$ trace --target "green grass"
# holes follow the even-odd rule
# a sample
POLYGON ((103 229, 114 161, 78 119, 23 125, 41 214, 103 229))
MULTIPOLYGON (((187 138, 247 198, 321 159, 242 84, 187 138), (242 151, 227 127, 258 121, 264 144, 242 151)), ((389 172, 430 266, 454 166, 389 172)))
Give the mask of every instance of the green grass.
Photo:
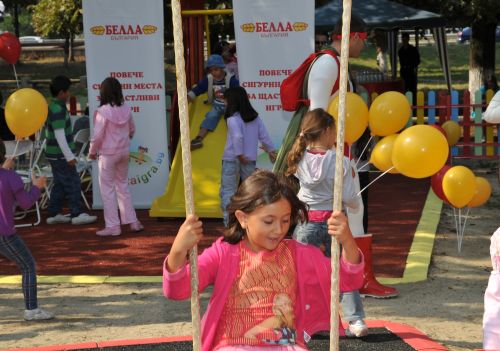
MULTIPOLYGON (((419 47, 421 62, 419 66, 419 73, 418 77, 419 81, 419 89, 427 90, 425 89, 433 90, 446 89, 444 75, 439 61, 437 49, 435 45, 424 44, 419 47)), ((469 44, 448 43, 448 57, 453 88, 457 90, 463 90, 468 88, 469 60, 469 44)), ((363 51, 360 58, 350 60, 353 70, 377 70, 377 65, 375 60, 376 54, 374 46, 367 46, 363 51)), ((500 43, 496 44, 496 76, 500 78, 500 43)))
MULTIPOLYGON (((62 51, 60 56, 50 56, 39 53, 27 51, 21 55, 20 60, 16 63, 15 67, 19 80, 23 77, 30 77, 31 80, 44 80, 48 81, 57 75, 65 75, 72 79, 79 79, 86 74, 85 56, 81 55, 75 55, 75 62, 69 62, 68 67, 64 67, 62 53, 62 51)), ((0 90, 7 96, 16 89, 14 71, 11 65, 0 59, 0 90), (12 81, 7 83, 4 81, 12 81)), ((175 76, 175 68, 173 65, 165 64, 166 91, 173 91, 176 85, 175 76)), ((87 87, 79 84, 74 84, 71 89, 72 95, 87 95, 87 87)), ((48 83, 37 84, 36 89, 46 96, 50 96, 48 88, 48 83)))
MULTIPOLYGON (((76 56, 76 62, 70 62, 68 67, 63 67, 63 57, 46 57, 41 54, 26 51, 16 65, 16 69, 19 77, 27 76, 35 80, 47 80, 58 74, 63 74, 73 79, 77 79, 86 74, 85 61, 85 56, 76 56)), ((420 45, 421 62, 419 69, 419 89, 432 89, 437 90, 446 88, 444 77, 438 58, 436 46, 427 44, 420 45)), ((453 87, 458 90, 468 89, 469 44, 448 43, 449 60, 452 78, 453 87)), ((351 59, 352 70, 377 70, 375 59, 376 55, 374 46, 367 46, 359 59, 351 59)), ((0 89, 10 91, 16 89, 14 84, 5 85, 2 81, 15 79, 12 67, 2 60, 0 64, 0 89)), ((175 68, 171 65, 165 64, 166 91, 175 90, 175 68)), ((500 78, 500 42, 496 46, 496 76, 500 78)), ((73 95, 86 95, 86 87, 75 85, 73 89, 73 95)), ((42 84, 36 87, 48 96, 47 85, 42 84)))

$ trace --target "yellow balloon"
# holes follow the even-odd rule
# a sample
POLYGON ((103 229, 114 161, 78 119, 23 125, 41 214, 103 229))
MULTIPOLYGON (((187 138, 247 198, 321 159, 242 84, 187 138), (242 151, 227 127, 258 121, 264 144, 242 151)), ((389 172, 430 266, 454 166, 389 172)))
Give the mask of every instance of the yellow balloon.
POLYGON ((398 134, 394 134, 385 137, 378 142, 373 149, 371 153, 370 162, 376 167, 380 170, 384 172, 392 168, 393 169, 387 173, 399 173, 397 169, 393 168, 392 155, 395 140, 398 136, 398 134))
MULTIPOLYGON (((368 107, 362 98, 358 95, 354 93, 349 92, 346 94, 345 107, 345 113, 344 138, 346 143, 351 144, 361 137, 361 136, 367 127, 368 123, 368 107)), ((327 110, 335 119, 337 122, 338 118, 339 96, 337 96, 329 105, 327 110)))
POLYGON ((456 121, 448 120, 441 126, 445 131, 449 146, 452 146, 456 144, 459 140, 461 136, 461 128, 459 124, 456 121))
POLYGON ((23 138, 32 135, 40 129, 44 124, 48 114, 48 108, 46 100, 44 96, 36 90, 29 88, 24 88, 18 90, 11 94, 7 100, 5 107, 5 114, 7 126, 14 135, 19 138, 23 138))
POLYGON ((454 166, 445 173, 442 183, 443 191, 450 204, 457 208, 461 208, 467 205, 473 198, 476 186, 475 175, 470 169, 464 166, 454 166))
POLYGON ((384 136, 395 134, 405 127, 411 114, 411 107, 404 95, 395 91, 389 91, 378 96, 372 103, 369 110, 369 127, 373 135, 384 136))
POLYGON ((409 128, 400 133, 394 143, 392 157, 393 164, 400 173, 411 178, 423 178, 431 176, 440 170, 446 162, 449 153, 449 149, 447 141, 444 135, 437 129, 427 125, 417 125, 409 128))
POLYGON ((477 207, 482 205, 487 202, 491 195, 492 189, 491 185, 488 180, 482 177, 476 177, 475 180, 476 185, 473 197, 467 204, 468 207, 477 207))

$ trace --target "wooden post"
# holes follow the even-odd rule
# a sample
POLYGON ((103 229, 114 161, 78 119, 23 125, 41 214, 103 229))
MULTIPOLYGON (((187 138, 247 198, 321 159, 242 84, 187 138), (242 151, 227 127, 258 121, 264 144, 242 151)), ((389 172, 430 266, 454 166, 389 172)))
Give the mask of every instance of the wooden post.
MULTIPOLYGON (((347 91, 350 30, 351 12, 352 4, 351 0, 343 0, 342 28, 341 49, 339 95, 339 115, 337 121, 336 161, 334 189, 333 211, 338 211, 342 209, 343 167, 344 145, 345 107, 345 103, 347 91)), ((332 269, 331 278, 331 307, 330 330, 330 351, 339 351, 339 271, 340 249, 338 241, 332 238, 331 249, 331 265, 332 269)))
MULTIPOLYGON (((176 74, 181 138, 185 199, 186 216, 194 213, 193 183, 192 181, 191 158, 190 141, 189 118, 186 81, 182 22, 180 0, 172 0, 172 10, 176 74)), ((198 269, 197 258, 198 254, 197 245, 190 251, 189 256, 191 280, 191 307, 193 331, 193 350, 197 351, 201 350, 200 315, 198 288, 198 269)))

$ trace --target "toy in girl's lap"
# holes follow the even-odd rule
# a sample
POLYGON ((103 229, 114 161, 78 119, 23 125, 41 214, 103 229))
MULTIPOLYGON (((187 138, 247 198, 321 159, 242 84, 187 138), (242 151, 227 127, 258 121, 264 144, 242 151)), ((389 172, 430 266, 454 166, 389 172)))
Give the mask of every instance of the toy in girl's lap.
MULTIPOLYGON (((294 350, 305 350, 305 336, 324 330, 329 330, 330 282, 331 268, 330 261, 315 247, 284 239, 292 225, 306 220, 306 206, 297 197, 292 189, 284 179, 268 171, 257 171, 245 180, 234 195, 228 209, 228 228, 224 236, 201 254, 198 260, 199 270, 199 288, 202 292, 209 284, 214 287, 202 328, 202 350, 218 348, 229 351, 238 346, 265 347, 270 350, 283 344, 292 345, 294 350)), ((202 224, 196 216, 190 215, 179 230, 163 268, 163 287, 165 296, 172 299, 187 299, 190 295, 190 280, 186 254, 203 236, 202 224)), ((340 291, 349 291, 359 288, 363 279, 363 259, 349 229, 346 216, 340 212, 334 212, 327 221, 328 233, 339 241, 343 247, 340 265, 340 291)))

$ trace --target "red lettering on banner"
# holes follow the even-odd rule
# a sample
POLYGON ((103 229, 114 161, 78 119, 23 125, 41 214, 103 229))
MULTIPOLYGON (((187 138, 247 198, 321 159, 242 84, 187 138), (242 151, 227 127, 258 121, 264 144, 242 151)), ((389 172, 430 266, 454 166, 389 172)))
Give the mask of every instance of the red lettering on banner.
POLYGON ((112 77, 119 78, 143 78, 144 76, 143 72, 110 72, 110 76, 112 77))
POLYGON ((139 25, 134 26, 132 25, 106 25, 105 27, 107 36, 108 35, 134 35, 143 34, 142 29, 139 25))
POLYGON ((135 89, 163 89, 162 84, 158 83, 135 83, 134 86, 135 89))
POLYGON ((282 22, 275 23, 273 22, 256 22, 255 25, 255 31, 258 32, 292 32, 294 31, 293 26, 290 22, 286 22, 285 24, 282 22))

